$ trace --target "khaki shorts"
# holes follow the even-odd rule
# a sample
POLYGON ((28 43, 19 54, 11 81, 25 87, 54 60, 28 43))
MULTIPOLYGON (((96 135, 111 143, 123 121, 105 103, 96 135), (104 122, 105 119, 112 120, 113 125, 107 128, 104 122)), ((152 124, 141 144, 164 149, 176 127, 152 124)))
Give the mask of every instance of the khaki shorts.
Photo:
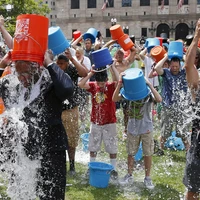
POLYGON ((90 152, 98 152, 101 148, 102 140, 104 144, 105 151, 110 154, 116 154, 117 152, 117 148, 118 144, 116 127, 116 123, 109 124, 103 125, 97 125, 92 123, 91 126, 90 131, 89 146, 88 148, 90 152))
POLYGON ((79 136, 79 122, 78 124, 79 119, 79 115, 78 106, 74 108, 69 110, 64 110, 62 113, 62 121, 68 137, 68 143, 70 147, 76 147, 78 146, 79 136))
POLYGON ((154 145, 153 132, 150 133, 142 134, 134 136, 128 133, 127 138, 127 151, 128 155, 133 155, 134 157, 139 148, 140 142, 142 142, 143 156, 152 156, 154 152, 154 145))

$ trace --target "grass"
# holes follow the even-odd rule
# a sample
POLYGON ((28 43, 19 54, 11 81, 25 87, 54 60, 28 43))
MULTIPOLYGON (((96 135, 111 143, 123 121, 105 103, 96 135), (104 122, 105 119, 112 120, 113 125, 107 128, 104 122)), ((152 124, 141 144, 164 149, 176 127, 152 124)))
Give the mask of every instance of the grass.
MULTIPOLYGON (((135 164, 135 169, 133 174, 134 178, 134 184, 130 185, 122 186, 116 182, 110 181, 108 188, 97 188, 90 186, 89 181, 85 177, 85 173, 88 167, 87 163, 89 160, 89 156, 87 153, 83 153, 80 145, 78 151, 80 155, 77 160, 81 157, 81 161, 76 164, 77 173, 75 177, 67 176, 67 182, 72 185, 66 188, 66 200, 162 200, 178 200, 183 199, 185 188, 182 182, 184 172, 185 162, 185 151, 175 151, 165 150, 165 155, 161 156, 153 155, 153 162, 151 175, 155 185, 155 189, 151 191, 147 190, 143 184, 144 174, 144 170, 143 159, 135 164)), ((117 167, 120 179, 127 173, 127 156, 125 146, 125 142, 121 139, 122 125, 121 111, 118 111, 118 121, 117 125, 119 134, 119 142, 118 165, 117 167)), ((109 159, 107 154, 102 150, 97 157, 97 161, 100 161, 109 163, 109 159)), ((159 134, 159 125, 157 122, 155 125, 155 140, 159 134)))
MULTIPOLYGON (((182 184, 182 180, 184 172, 185 162, 185 151, 173 151, 165 150, 165 155, 161 156, 153 155, 153 162, 151 175, 155 185, 155 189, 151 191, 144 188, 143 183, 144 176, 143 159, 135 164, 135 169, 133 174, 134 178, 134 184, 130 185, 122 186, 116 182, 110 181, 107 188, 97 188, 90 186, 89 181, 85 176, 85 174, 88 168, 89 154, 82 151, 82 145, 80 140, 80 144, 77 149, 76 160, 77 160, 76 167, 77 174, 73 177, 67 176, 67 184, 72 184, 66 187, 66 200, 178 200, 183 199, 183 196, 185 189, 184 185, 182 184)), ((127 157, 125 145, 125 141, 122 141, 121 132, 122 134, 123 128, 122 124, 123 119, 121 111, 117 111, 118 121, 117 126, 119 137, 119 143, 118 164, 117 169, 119 174, 119 178, 123 177, 127 172, 127 163, 126 161, 127 157)), ((109 163, 109 159, 107 153, 105 153, 103 147, 102 150, 97 157, 97 161, 100 161, 109 163)), ((0 186, 0 199, 5 200, 9 199, 6 195, 6 186, 0 186)), ((159 134, 159 124, 155 122, 155 139, 159 134)))

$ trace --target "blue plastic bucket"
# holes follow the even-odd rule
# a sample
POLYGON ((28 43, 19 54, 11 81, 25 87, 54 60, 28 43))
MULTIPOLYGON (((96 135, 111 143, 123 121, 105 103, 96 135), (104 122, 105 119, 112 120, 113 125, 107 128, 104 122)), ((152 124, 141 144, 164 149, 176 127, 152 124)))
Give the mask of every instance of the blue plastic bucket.
POLYGON ((160 40, 157 38, 148 38, 147 41, 148 41, 147 44, 147 50, 149 54, 151 50, 151 49, 156 46, 159 46, 160 44, 160 40))
POLYGON ((124 86, 120 91, 121 95, 126 99, 131 101, 135 101, 143 99, 150 94, 150 90, 146 83, 142 70, 138 68, 130 68, 126 70, 125 69, 125 74, 123 77, 123 86, 124 86))
POLYGON ((109 50, 107 49, 109 48, 104 48, 102 49, 97 50, 93 52, 92 51, 92 56, 94 63, 96 69, 99 69, 105 67, 107 65, 112 64, 113 60, 112 61, 112 57, 109 50))
POLYGON ((87 165, 89 165, 89 174, 90 172, 89 180, 89 184, 92 186, 99 188, 105 188, 107 187, 109 182, 110 176, 111 171, 114 169, 112 165, 110 164, 105 163, 101 162, 91 162, 87 165))
POLYGON ((84 40, 89 38, 90 40, 91 38, 92 43, 96 43, 95 42, 97 35, 98 32, 97 29, 93 28, 89 28, 85 34, 84 32, 83 38, 84 40))
POLYGON ((175 57, 179 58, 181 60, 183 57, 183 43, 179 41, 172 41, 169 43, 168 54, 168 58, 171 59, 175 57))
POLYGON ((142 143, 141 141, 139 147, 138 151, 134 157, 134 160, 137 161, 141 160, 143 155, 142 144, 142 143))
POLYGON ((52 50, 54 55, 57 55, 64 52, 67 49, 65 48, 69 48, 70 45, 68 41, 65 37, 65 36, 59 26, 51 26, 53 27, 49 27, 48 32, 48 49, 51 49, 52 50))
POLYGON ((80 137, 82 140, 82 148, 84 152, 87 152, 88 151, 89 137, 89 133, 83 133, 80 137))

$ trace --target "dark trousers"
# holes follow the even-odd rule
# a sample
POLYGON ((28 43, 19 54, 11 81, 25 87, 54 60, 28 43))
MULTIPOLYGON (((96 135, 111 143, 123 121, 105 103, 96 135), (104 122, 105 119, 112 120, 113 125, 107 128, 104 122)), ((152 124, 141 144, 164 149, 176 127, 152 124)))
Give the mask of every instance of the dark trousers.
POLYGON ((64 200, 65 198, 66 177, 66 154, 65 149, 64 151, 50 152, 44 155, 43 156, 41 163, 41 167, 38 173, 38 182, 37 193, 40 200, 64 200))

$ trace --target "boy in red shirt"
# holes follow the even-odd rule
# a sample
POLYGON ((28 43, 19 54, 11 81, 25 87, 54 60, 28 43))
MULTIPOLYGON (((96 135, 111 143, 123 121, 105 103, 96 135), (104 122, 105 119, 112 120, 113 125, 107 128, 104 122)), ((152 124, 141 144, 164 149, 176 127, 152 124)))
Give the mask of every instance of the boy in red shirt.
MULTIPOLYGON (((108 76, 106 70, 102 71, 102 67, 100 72, 95 72, 93 71, 89 72, 87 77, 85 77, 78 83, 79 87, 86 89, 87 91, 91 93, 92 108, 91 115, 91 123, 89 143, 90 159, 90 163, 96 160, 97 153, 101 148, 101 144, 103 140, 104 143, 105 150, 110 156, 110 161, 114 168, 113 174, 115 175, 114 178, 117 178, 116 166, 117 150, 117 141, 116 118, 116 108, 115 104, 112 100, 112 96, 116 88, 117 82, 108 82, 108 76), (96 81, 92 82, 86 82, 94 75, 96 81)), ((118 73, 114 67, 112 67, 115 75, 118 80, 118 73)))

